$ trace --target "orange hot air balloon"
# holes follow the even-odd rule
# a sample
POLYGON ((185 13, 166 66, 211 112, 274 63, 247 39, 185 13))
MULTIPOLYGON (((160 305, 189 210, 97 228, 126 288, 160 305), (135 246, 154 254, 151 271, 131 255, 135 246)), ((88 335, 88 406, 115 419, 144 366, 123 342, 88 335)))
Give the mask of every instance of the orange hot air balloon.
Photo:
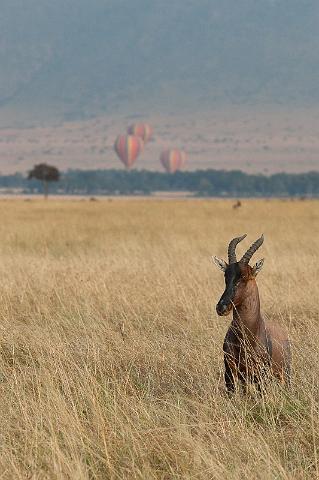
POLYGON ((176 172, 177 170, 181 169, 184 164, 186 159, 186 155, 184 151, 177 149, 172 149, 161 152, 160 160, 163 166, 167 172, 172 173, 176 172))
POLYGON ((137 123, 128 127, 127 132, 131 135, 135 135, 139 137, 143 140, 144 143, 147 143, 150 139, 152 135, 153 131, 150 125, 149 125, 145 123, 137 123))
POLYGON ((136 159, 143 149, 143 142, 140 137, 133 135, 119 135, 116 139, 114 145, 114 149, 120 159, 128 170, 132 166, 136 159))

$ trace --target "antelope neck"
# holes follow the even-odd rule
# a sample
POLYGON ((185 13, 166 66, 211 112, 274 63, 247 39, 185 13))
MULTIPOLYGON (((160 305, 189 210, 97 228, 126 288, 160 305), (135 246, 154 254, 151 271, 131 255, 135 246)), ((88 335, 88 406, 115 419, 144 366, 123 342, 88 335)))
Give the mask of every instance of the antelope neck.
POLYGON ((242 302, 238 307, 234 308, 233 315, 233 323, 242 330, 247 332, 251 332, 253 336, 256 336, 260 328, 262 321, 260 313, 260 302, 258 288, 255 279, 252 279, 248 281, 245 292, 245 296, 242 302))

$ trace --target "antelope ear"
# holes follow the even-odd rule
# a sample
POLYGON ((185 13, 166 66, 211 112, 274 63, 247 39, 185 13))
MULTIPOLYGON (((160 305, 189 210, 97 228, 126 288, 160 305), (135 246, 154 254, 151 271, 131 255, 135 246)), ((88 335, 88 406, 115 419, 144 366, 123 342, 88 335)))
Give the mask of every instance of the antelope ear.
POLYGON ((252 267, 252 273, 255 278, 257 275, 261 270, 263 266, 264 262, 264 258, 260 260, 252 267))
POLYGON ((228 265, 227 264, 224 260, 217 258, 219 257, 214 256, 212 259, 216 266, 222 270, 224 272, 225 272, 228 265))

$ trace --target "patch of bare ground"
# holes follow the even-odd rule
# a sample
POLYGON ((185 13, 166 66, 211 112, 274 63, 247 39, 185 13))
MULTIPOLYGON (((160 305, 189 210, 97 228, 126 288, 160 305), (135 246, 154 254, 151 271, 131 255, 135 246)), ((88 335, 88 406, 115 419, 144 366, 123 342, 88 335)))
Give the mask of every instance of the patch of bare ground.
MULTIPOLYGON (((319 169, 319 143, 316 125, 318 124, 319 112, 314 109, 279 110, 275 109, 262 110, 234 107, 228 109, 166 115, 158 114, 139 116, 138 121, 144 120, 153 126, 154 136, 137 161, 136 168, 155 170, 162 170, 159 160, 160 153, 163 149, 176 147, 185 149, 188 159, 185 168, 190 170, 211 168, 220 169, 240 169, 250 173, 301 172, 319 169)), ((132 115, 121 115, 117 114, 75 122, 61 122, 54 125, 39 124, 26 128, 4 127, 0 129, 0 172, 4 173, 29 170, 35 163, 46 162, 55 165, 63 170, 70 168, 92 169, 103 168, 123 168, 113 149, 114 140, 119 133, 124 133, 128 125, 135 121, 132 115)), ((0 119, 1 125, 5 119, 0 119)))

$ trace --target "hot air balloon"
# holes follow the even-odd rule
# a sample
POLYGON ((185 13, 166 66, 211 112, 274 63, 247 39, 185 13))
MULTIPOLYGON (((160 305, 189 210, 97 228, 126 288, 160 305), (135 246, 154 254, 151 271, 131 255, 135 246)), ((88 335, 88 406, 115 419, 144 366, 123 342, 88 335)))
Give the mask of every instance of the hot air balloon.
POLYGON ((133 135, 119 135, 116 139, 114 145, 114 149, 120 159, 128 170, 132 166, 138 156, 141 152, 143 148, 143 142, 140 137, 133 135))
POLYGON ((179 149, 169 149, 171 150, 166 150, 161 153, 160 160, 163 166, 167 172, 172 173, 176 172, 177 170, 181 169, 184 164, 186 159, 186 155, 185 152, 179 149))
POLYGON ((137 124, 130 125, 127 130, 128 134, 132 135, 136 135, 142 139, 144 143, 147 143, 151 137, 153 132, 151 126, 145 123, 135 123, 137 124))

